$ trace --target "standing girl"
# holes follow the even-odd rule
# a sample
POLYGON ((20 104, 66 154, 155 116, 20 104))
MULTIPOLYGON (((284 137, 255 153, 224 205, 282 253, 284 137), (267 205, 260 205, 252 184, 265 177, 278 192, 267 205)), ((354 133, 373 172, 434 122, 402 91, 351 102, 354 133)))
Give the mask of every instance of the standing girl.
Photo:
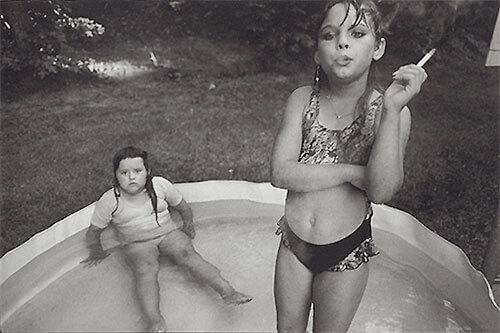
POLYGON ((304 332, 307 326, 310 305, 314 304, 313 329, 317 331, 340 332, 348 330, 366 287, 369 271, 368 258, 376 254, 371 235, 371 203, 387 203, 403 183, 403 157, 410 129, 410 112, 406 105, 418 92, 427 75, 423 69, 415 65, 402 66, 394 75, 394 80, 384 93, 375 89, 371 72, 372 62, 380 59, 385 51, 385 40, 381 37, 380 16, 373 0, 329 0, 317 37, 317 47, 314 58, 317 68, 314 85, 298 88, 289 97, 283 119, 274 144, 271 169, 273 185, 288 190, 284 215, 278 224, 277 234, 282 236, 275 269, 275 300, 277 312, 277 327, 279 332, 290 331, 304 332))
POLYGON ((101 232, 112 222, 122 241, 125 258, 134 274, 136 291, 140 306, 149 324, 148 331, 152 332, 167 331, 166 322, 160 311, 160 299, 158 278, 159 266, 159 255, 166 255, 176 263, 185 267, 195 276, 215 289, 227 304, 242 304, 248 302, 253 298, 236 291, 226 280, 221 277, 218 269, 203 259, 193 247, 191 240, 195 235, 192 210, 170 181, 161 177, 152 177, 147 152, 134 147, 127 147, 118 151, 113 158, 114 187, 103 194, 97 203, 86 236, 91 255, 83 262, 90 264, 97 264, 108 255, 103 249, 100 240, 101 232), (182 217, 183 225, 178 225, 170 216, 169 209, 177 210, 182 217))

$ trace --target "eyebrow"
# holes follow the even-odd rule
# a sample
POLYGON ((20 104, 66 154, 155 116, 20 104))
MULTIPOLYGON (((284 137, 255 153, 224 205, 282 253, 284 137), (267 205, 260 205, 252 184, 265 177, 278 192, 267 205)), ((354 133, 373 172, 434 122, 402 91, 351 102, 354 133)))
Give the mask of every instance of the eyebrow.
MULTIPOLYGON (((359 23, 355 25, 351 25, 348 29, 349 30, 351 30, 355 28, 360 26, 367 29, 371 30, 371 27, 363 21, 360 21, 359 23)), ((337 29, 341 28, 339 27, 341 26, 336 26, 329 24, 326 25, 320 28, 320 31, 322 31, 328 28, 337 29)))

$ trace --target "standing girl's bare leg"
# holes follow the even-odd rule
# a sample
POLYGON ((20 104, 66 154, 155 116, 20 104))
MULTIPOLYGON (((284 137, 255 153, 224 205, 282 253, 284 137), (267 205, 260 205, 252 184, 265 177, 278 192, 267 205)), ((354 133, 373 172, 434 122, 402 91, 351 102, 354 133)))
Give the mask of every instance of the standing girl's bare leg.
POLYGON ((347 270, 340 272, 322 272, 315 276, 313 284, 314 320, 313 330, 316 332, 347 332, 353 318, 357 310, 366 287, 369 273, 369 265, 366 263, 354 270, 347 270))
POLYGON ((161 332, 167 329, 165 320, 161 314, 160 309, 160 299, 158 278, 159 266, 158 258, 159 254, 157 246, 151 243, 146 242, 130 243, 125 248, 124 252, 127 263, 131 268, 134 275, 136 291, 140 306, 149 323, 148 332, 161 332))
POLYGON ((253 298, 237 291, 220 275, 220 271, 214 266, 201 257, 198 252, 194 249, 191 239, 182 231, 178 230, 174 230, 166 235, 159 246, 162 253, 167 255, 177 264, 185 267, 197 278, 206 283, 219 293, 226 303, 236 305, 245 303, 250 301, 253 298))
POLYGON ((274 292, 277 315, 277 328, 278 332, 305 332, 307 326, 311 302, 313 275, 295 256, 291 250, 280 244, 276 260, 274 292))

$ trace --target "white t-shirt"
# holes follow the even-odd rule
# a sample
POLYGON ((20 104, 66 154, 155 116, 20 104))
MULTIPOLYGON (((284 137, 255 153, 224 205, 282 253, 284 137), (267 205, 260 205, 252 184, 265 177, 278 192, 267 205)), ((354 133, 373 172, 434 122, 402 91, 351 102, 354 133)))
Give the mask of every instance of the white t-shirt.
POLYGON ((171 182, 162 177, 153 177, 152 181, 153 187, 157 195, 158 223, 157 222, 151 200, 147 200, 142 204, 138 205, 134 204, 119 196, 117 201, 113 188, 106 191, 97 202, 90 224, 99 228, 106 228, 111 222, 118 232, 123 242, 131 242, 152 239, 165 234, 181 226, 182 221, 174 221, 171 217, 167 207, 178 205, 183 198, 181 193, 177 190, 171 182))

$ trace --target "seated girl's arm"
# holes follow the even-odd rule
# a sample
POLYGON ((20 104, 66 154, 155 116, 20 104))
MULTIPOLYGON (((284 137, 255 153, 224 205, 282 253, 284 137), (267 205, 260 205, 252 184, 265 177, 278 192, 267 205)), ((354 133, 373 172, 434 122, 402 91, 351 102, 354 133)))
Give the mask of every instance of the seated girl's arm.
POLYGON ((102 246, 101 239, 101 234, 104 229, 95 226, 91 225, 87 230, 86 235, 86 239, 87 247, 90 252, 89 256, 81 262, 89 266, 98 264, 105 258, 110 254, 106 251, 104 251, 102 246))
POLYGON ((90 253, 88 257, 81 262, 89 265, 93 265, 97 264, 110 254, 102 249, 101 234, 111 221, 112 219, 112 211, 115 209, 116 203, 113 193, 108 191, 100 198, 96 204, 93 214, 90 221, 90 225, 86 233, 86 243, 90 253))
POLYGON ((186 234, 192 238, 196 237, 195 236, 195 233, 193 221, 193 215, 192 210, 188 203, 183 199, 176 205, 171 207, 174 209, 179 212, 184 223, 182 229, 186 234))
POLYGON ((317 165, 303 164, 298 162, 302 141, 302 121, 304 108, 309 100, 310 94, 310 88, 303 87, 294 91, 289 98, 287 104, 283 119, 274 143, 271 165, 271 182, 275 187, 283 188, 297 192, 317 191, 340 185, 347 182, 352 182, 363 177, 363 168, 361 165, 339 164, 317 165))
POLYGON ((427 75, 423 69, 414 65, 408 65, 400 68, 393 82, 384 93, 384 104, 377 131, 376 137, 365 172, 365 178, 364 183, 366 192, 370 200, 375 203, 384 203, 390 200, 395 193, 399 190, 403 182, 404 174, 403 165, 404 153, 411 126, 411 117, 409 109, 405 106, 420 90, 421 85, 425 80, 427 75))
POLYGON ((191 209, 188 203, 184 199, 182 194, 168 179, 161 177, 153 177, 153 185, 157 190, 162 192, 162 197, 164 197, 168 204, 170 209, 172 209, 179 213, 183 222, 181 229, 184 232, 191 238, 195 238, 195 233, 193 221, 193 214, 191 209))
POLYGON ((93 225, 90 225, 86 233, 86 240, 87 246, 91 253, 90 257, 91 256, 99 257, 100 254, 105 253, 104 252, 101 241, 101 234, 104 230, 103 228, 99 228, 93 225))

